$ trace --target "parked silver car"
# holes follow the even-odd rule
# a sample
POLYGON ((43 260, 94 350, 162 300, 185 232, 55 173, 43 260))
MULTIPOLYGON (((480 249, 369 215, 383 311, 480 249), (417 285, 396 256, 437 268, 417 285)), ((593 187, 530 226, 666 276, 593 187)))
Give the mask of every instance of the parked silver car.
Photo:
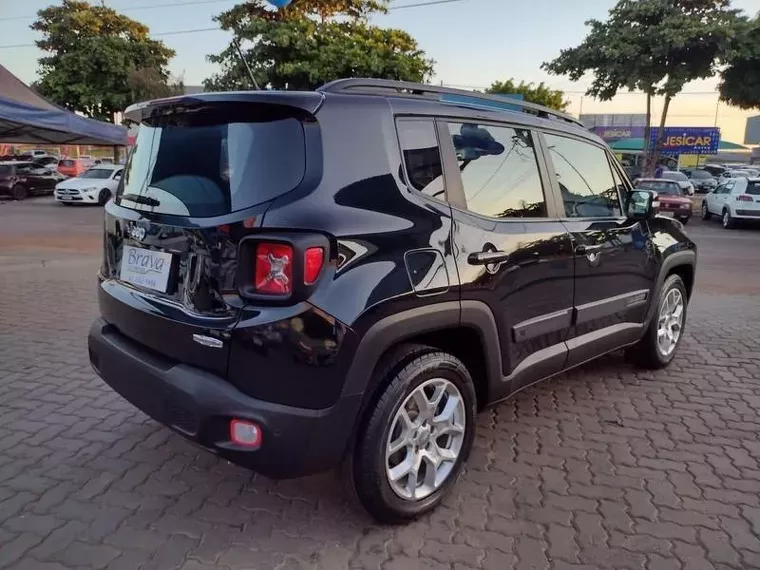
POLYGON ((683 172, 675 171, 663 171, 661 177, 667 179, 676 181, 679 184, 685 195, 693 196, 695 192, 695 187, 689 179, 683 172))

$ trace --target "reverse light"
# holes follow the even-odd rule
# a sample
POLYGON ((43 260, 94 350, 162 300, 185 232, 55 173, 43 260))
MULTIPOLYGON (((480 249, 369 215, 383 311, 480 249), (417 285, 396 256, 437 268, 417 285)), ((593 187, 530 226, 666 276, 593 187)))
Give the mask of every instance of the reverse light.
POLYGON ((245 420, 233 419, 230 422, 230 439, 234 444, 245 447, 260 447, 262 439, 262 433, 260 428, 256 423, 245 420))
POLYGON ((257 244, 254 281, 255 288, 257 293, 277 295, 286 295, 291 293, 292 289, 293 257, 293 249, 290 245, 273 243, 262 243, 257 244))
POLYGON ((313 284, 317 279, 322 268, 324 257, 324 250, 320 247, 311 247, 306 250, 304 256, 304 282, 307 286, 313 284))

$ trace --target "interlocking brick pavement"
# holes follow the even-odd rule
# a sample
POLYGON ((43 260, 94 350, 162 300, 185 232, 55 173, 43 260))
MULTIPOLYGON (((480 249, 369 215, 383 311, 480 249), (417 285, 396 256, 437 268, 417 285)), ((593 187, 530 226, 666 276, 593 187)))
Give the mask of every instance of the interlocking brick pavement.
POLYGON ((85 336, 96 310, 94 299, 96 259, 92 254, 36 254, 3 266, 0 282, 0 568, 45 570, 86 569, 351 569, 414 570, 525 569, 590 570, 600 568, 640 570, 760 569, 760 304, 757 296, 696 294, 690 309, 688 335, 672 367, 657 373, 634 371, 617 354, 538 385, 479 417, 478 434, 468 469, 444 505, 428 517, 401 528, 376 527, 361 511, 347 504, 339 479, 332 473, 294 481, 274 482, 219 460, 145 417, 104 386, 90 371, 85 349, 85 336))

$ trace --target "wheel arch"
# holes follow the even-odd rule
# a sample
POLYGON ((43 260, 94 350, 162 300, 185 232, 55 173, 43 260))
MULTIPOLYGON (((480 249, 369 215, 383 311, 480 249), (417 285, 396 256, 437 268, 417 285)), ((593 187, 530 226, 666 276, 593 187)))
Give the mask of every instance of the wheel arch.
POLYGON ((657 299, 666 279, 671 275, 676 274, 680 276, 683 281, 687 291, 687 297, 690 299, 694 290, 697 254, 695 249, 672 252, 665 257, 662 263, 653 292, 648 314, 647 323, 652 318, 656 309, 657 299))
POLYGON ((394 353, 402 345, 423 345, 452 354, 463 362, 473 378, 479 409, 490 402, 491 387, 501 382, 501 354, 497 328, 492 312, 485 303, 477 301, 451 301, 411 309, 383 318, 370 327, 360 342, 347 376, 343 391, 343 396, 363 393, 362 403, 357 420, 383 389, 382 378, 378 378, 378 372, 389 365, 388 358, 395 359, 400 367, 405 361, 394 353))

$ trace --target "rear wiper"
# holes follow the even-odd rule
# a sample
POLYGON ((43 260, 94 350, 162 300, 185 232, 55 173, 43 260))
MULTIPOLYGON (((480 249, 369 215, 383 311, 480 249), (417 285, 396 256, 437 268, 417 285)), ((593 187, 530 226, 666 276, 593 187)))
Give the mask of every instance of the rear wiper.
POLYGON ((132 193, 128 193, 121 196, 122 199, 132 201, 136 203, 153 207, 157 207, 160 205, 160 201, 154 198, 147 196, 132 193))

